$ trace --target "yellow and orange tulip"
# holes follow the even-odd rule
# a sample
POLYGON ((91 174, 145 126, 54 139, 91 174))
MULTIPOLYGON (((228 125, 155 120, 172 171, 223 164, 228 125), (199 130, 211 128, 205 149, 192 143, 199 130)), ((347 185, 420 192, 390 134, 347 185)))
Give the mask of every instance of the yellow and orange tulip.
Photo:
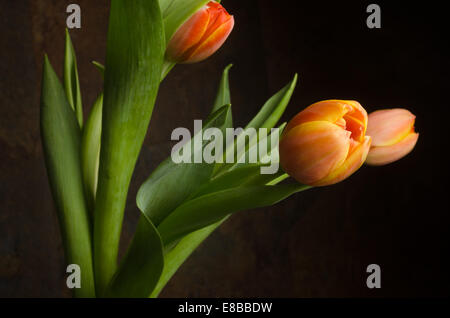
POLYGON ((375 111, 369 115, 367 134, 372 137, 372 143, 366 163, 370 165, 384 165, 396 161, 410 153, 415 146, 420 135, 414 131, 415 116, 409 110, 397 108, 399 109, 388 109, 375 111))
POLYGON ((166 52, 166 58, 172 62, 181 63, 193 63, 201 61, 207 58, 216 52, 223 44, 230 34, 234 26, 234 17, 228 14, 224 7, 215 1, 210 1, 207 5, 198 11, 177 30, 169 42, 166 52))
POLYGON ((301 183, 313 186, 321 186, 330 185, 341 181, 356 171, 365 162, 371 143, 371 138, 366 135, 368 116, 364 108, 357 101, 328 100, 313 104, 295 116, 288 124, 283 132, 279 147, 281 165, 288 174, 301 183))

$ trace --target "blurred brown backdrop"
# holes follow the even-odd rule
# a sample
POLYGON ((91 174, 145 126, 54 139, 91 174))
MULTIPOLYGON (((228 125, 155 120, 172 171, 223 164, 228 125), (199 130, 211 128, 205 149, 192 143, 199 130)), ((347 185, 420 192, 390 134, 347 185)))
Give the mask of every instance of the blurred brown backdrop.
MULTIPOLYGON (((131 238, 138 216, 134 201, 137 189, 154 167, 171 152, 170 132, 177 127, 192 127, 194 119, 204 118, 211 106, 222 69, 232 61, 231 86, 234 117, 237 126, 245 125, 269 96, 288 82, 296 71, 300 76, 300 83, 285 116, 285 121, 306 106, 316 101, 330 98, 357 99, 370 111, 378 108, 407 107, 417 115, 417 129, 421 134, 417 148, 406 159, 388 166, 377 168, 364 167, 353 177, 335 186, 315 189, 293 197, 273 207, 236 214, 205 242, 182 267, 162 293, 163 297, 313 297, 448 296, 448 234, 449 220, 446 194, 448 133, 445 119, 449 114, 449 106, 445 94, 448 89, 448 54, 444 15, 437 8, 378 2, 382 9, 382 29, 370 31, 365 25, 367 1, 348 1, 339 3, 258 1, 223 0, 224 5, 236 18, 235 30, 221 51, 203 63, 176 67, 162 85, 148 135, 132 183, 123 234, 124 248, 131 238), (382 289, 370 291, 366 286, 366 266, 373 263, 380 264, 382 271, 382 289)), ((67 297, 63 251, 42 155, 39 131, 39 95, 42 57, 45 51, 61 76, 62 70, 64 32, 68 0, 0 0, 0 297, 67 297)), ((82 29, 70 31, 77 52, 85 114, 89 109, 102 87, 102 80, 90 61, 104 59, 109 1, 76 0, 82 9, 82 29)))

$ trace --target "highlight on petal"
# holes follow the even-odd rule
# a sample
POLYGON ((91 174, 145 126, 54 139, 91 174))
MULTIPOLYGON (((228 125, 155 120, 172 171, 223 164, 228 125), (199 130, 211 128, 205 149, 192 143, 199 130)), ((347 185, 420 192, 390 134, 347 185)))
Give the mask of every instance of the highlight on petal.
POLYGON ((414 148, 417 142, 419 135, 418 133, 409 133, 404 139, 399 142, 389 146, 372 147, 366 160, 367 164, 376 166, 388 164, 398 160, 410 153, 414 148))

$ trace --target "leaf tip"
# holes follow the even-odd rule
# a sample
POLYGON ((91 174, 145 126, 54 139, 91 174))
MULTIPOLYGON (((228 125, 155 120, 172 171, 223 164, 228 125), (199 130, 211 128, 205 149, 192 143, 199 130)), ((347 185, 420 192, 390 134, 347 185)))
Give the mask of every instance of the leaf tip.
POLYGON ((44 53, 43 66, 43 72, 45 75, 48 71, 53 69, 49 58, 47 54, 48 53, 44 53))
POLYGON ((292 81, 292 86, 295 86, 297 84, 298 80, 298 73, 295 73, 293 78, 292 81))

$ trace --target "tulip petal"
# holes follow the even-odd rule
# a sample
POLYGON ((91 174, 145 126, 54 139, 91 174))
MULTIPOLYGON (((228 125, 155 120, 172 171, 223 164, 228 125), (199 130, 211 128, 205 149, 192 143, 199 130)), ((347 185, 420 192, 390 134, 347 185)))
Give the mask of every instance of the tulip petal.
POLYGON ((207 6, 208 6, 208 12, 210 16, 210 19, 208 25, 207 30, 203 36, 203 40, 207 39, 214 31, 222 25, 226 23, 227 23, 230 18, 230 16, 224 7, 222 6, 218 3, 214 1, 210 1, 207 6))
POLYGON ((207 30, 208 25, 210 21, 210 14, 206 8, 200 10, 193 15, 190 19, 181 26, 173 36, 170 41, 167 48, 166 56, 175 61, 182 59, 186 52, 198 43, 202 38, 207 30))
POLYGON ((335 123, 342 126, 342 120, 345 114, 351 111, 352 107, 343 101, 337 100, 327 100, 315 103, 311 105, 296 115, 289 123, 285 131, 288 131, 294 127, 307 122, 316 121, 326 121, 331 123, 335 123))
POLYGON ((403 157, 410 153, 415 146, 417 142, 419 135, 418 133, 409 133, 404 139, 399 142, 389 146, 372 147, 367 158, 366 163, 370 165, 383 165, 391 163, 398 160, 403 157))
POLYGON ((405 109, 386 109, 373 112, 369 116, 367 135, 371 136, 373 140, 372 147, 387 146, 393 145, 402 140, 413 131, 415 117, 412 113, 405 109))
POLYGON ((189 52, 185 59, 185 63, 195 63, 203 60, 207 58, 216 52, 223 44, 226 40, 230 34, 234 26, 234 17, 230 16, 227 22, 223 24, 211 33, 207 39, 200 40, 200 45, 193 48, 192 52, 189 52))
POLYGON ((330 172, 343 165, 348 155, 350 144, 350 133, 336 125, 326 121, 314 121, 299 125, 291 129, 282 139, 279 146, 282 168, 290 175, 300 183, 311 185, 327 176, 330 172))
POLYGON ((371 140, 370 136, 366 136, 363 143, 359 143, 359 145, 355 147, 343 164, 333 171, 327 176, 321 180, 313 184, 315 186, 322 186, 334 184, 339 182, 345 179, 351 175, 360 168, 366 159, 370 148, 371 140))
POLYGON ((327 121, 335 124, 351 132, 352 134, 352 138, 357 141, 362 142, 364 138, 367 126, 368 117, 366 111, 358 102, 349 100, 350 101, 342 100, 326 100, 313 104, 295 116, 289 123, 285 131, 287 131, 296 126, 303 123, 313 121, 327 121))
POLYGON ((352 106, 352 110, 346 114, 345 113, 344 119, 346 122, 346 129, 352 132, 352 138, 359 142, 363 142, 366 132, 368 121, 368 116, 366 111, 358 102, 354 101, 347 101, 345 102, 352 106))

